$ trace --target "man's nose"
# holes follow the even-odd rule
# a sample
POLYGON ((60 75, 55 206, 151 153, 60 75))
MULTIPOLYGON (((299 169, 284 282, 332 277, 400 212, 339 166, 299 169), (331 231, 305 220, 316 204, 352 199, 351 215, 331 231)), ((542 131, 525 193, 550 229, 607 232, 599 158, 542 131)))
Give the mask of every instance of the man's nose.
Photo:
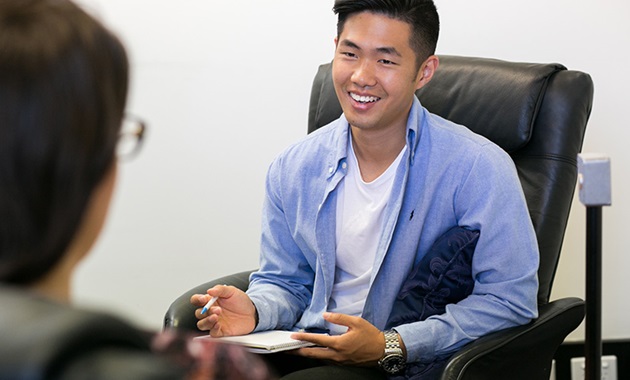
POLYGON ((369 62, 363 61, 356 68, 351 78, 353 83, 360 87, 370 87, 376 84, 375 70, 374 65, 369 62))

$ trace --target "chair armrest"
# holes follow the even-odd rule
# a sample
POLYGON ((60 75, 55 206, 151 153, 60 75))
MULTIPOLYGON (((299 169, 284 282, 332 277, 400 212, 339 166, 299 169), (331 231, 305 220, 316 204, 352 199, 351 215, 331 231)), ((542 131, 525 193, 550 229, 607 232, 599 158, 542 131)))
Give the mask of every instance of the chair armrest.
POLYGON ((584 316, 585 310, 584 301, 578 298, 569 297, 561 299, 539 306, 539 317, 526 325, 498 331, 478 339, 465 346, 451 357, 442 375, 441 380, 479 380, 483 379, 542 380, 548 380, 550 376, 551 364, 555 351, 571 331, 578 327, 584 316))
POLYGON ((216 285, 229 285, 237 287, 241 290, 246 291, 249 284, 249 275, 256 270, 249 270, 219 278, 197 286, 189 290, 180 296, 171 304, 164 317, 164 329, 173 329, 178 330, 200 332, 197 328, 197 319, 195 316, 196 307, 190 303, 190 298, 195 294, 205 294, 208 289, 216 285))

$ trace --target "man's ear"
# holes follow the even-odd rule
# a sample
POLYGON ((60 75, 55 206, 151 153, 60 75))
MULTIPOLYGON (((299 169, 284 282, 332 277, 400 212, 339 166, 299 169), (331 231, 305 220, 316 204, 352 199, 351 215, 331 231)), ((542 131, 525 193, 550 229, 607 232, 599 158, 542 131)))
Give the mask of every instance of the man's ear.
POLYGON ((429 82, 432 78, 439 65, 439 58, 435 55, 431 55, 422 63, 418 72, 416 80, 416 90, 420 89, 429 82))

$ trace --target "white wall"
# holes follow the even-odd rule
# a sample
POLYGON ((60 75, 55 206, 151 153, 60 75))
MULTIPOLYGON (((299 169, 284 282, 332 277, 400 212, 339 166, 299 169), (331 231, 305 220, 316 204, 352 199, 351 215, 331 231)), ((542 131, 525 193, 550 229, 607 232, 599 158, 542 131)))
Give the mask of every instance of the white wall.
MULTIPOLYGON (((264 174, 272 158, 290 143, 305 134, 311 81, 319 64, 332 59, 336 20, 331 11, 333 1, 261 0, 222 1, 194 0, 81 0, 84 5, 118 33, 129 49, 132 65, 132 81, 128 111, 146 119, 151 127, 145 148, 135 161, 120 166, 119 184, 107 226, 95 249, 79 270, 73 285, 76 303, 111 309, 148 328, 159 329, 170 302, 185 290, 210 279, 257 266, 264 174)), ((625 214, 630 213, 630 205, 623 191, 629 181, 624 175, 630 160, 626 147, 630 137, 624 116, 630 83, 627 73, 630 62, 630 3, 624 0, 534 0, 527 2, 496 0, 436 0, 443 25, 437 53, 490 57, 518 61, 563 63, 569 68, 590 73, 595 83, 595 101, 583 151, 606 153, 612 158, 613 206, 604 210, 604 267, 603 338, 630 338, 630 304, 621 301, 629 284, 626 274, 630 261, 623 242, 625 214)), ((575 200, 552 298, 584 295, 585 227, 584 208, 575 200)), ((569 337, 573 340, 583 339, 582 328, 569 337)))

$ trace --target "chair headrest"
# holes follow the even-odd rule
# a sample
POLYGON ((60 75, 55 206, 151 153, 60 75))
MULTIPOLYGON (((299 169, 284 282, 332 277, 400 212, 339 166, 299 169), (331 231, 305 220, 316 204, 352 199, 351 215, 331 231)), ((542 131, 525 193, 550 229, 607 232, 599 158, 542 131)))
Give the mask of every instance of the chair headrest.
POLYGON ((529 142, 538 111, 543 98, 549 78, 560 70, 566 70, 565 66, 558 64, 538 64, 509 62, 493 59, 450 56, 440 56, 441 63, 432 80, 427 85, 416 92, 422 104, 432 112, 452 121, 466 126, 475 132, 488 138, 509 152, 514 152, 529 142))

